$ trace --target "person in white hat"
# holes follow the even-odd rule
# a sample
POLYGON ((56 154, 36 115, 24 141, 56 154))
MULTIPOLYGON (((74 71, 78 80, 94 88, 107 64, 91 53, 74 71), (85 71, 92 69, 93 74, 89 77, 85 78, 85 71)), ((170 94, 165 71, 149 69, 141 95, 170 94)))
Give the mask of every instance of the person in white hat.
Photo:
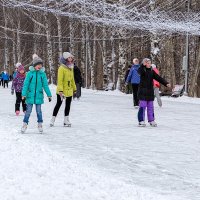
POLYGON ((63 101, 63 99, 65 99, 65 103, 64 122, 64 126, 69 127, 71 126, 71 124, 69 120, 69 116, 72 98, 74 94, 76 91, 76 86, 74 78, 74 57, 71 53, 67 52, 64 52, 62 57, 60 59, 60 64, 61 64, 58 70, 57 85, 57 91, 56 89, 57 97, 57 101, 56 105, 54 109, 52 118, 50 122, 50 127, 54 126, 55 120, 63 101))

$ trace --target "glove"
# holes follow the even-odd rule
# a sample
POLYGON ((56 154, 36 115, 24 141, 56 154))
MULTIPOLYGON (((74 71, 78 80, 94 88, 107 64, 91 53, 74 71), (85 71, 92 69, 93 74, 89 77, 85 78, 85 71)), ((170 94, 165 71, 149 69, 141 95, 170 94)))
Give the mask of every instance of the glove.
POLYGON ((59 94, 62 98, 63 95, 63 92, 61 91, 60 90, 59 94))
POLYGON ((52 100, 52 97, 48 97, 49 102, 53 101, 52 100))
POLYGON ((14 90, 11 90, 11 94, 14 95, 14 90))

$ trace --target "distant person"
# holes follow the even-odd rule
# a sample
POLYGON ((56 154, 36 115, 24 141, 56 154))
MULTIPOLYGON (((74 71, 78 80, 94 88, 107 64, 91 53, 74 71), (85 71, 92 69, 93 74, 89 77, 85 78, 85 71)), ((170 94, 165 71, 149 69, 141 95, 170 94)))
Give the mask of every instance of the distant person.
POLYGON ((126 81, 128 85, 129 81, 132 85, 133 95, 133 103, 135 108, 138 108, 139 106, 138 93, 138 89, 140 81, 140 75, 138 73, 138 69, 140 68, 139 61, 136 57, 134 60, 133 58, 133 64, 128 75, 127 79, 126 81))
POLYGON ((125 75, 126 91, 125 90, 126 94, 132 94, 132 86, 130 82, 128 83, 126 83, 127 78, 129 74, 130 70, 132 66, 133 65, 129 65, 125 75))
POLYGON ((13 76, 11 74, 9 77, 9 81, 12 81, 13 80, 13 76))
POLYGON ((3 79, 3 84, 4 88, 7 86, 8 89, 9 75, 8 73, 7 70, 4 70, 2 77, 3 79))
POLYGON ((74 100, 76 97, 78 101, 79 100, 81 96, 81 92, 82 80, 81 72, 79 68, 78 68, 76 64, 74 64, 74 78, 76 85, 77 90, 75 94, 74 95, 74 100))
POLYGON ((2 85, 3 87, 3 80, 2 75, 3 75, 1 71, 0 76, 0 87, 2 85))
POLYGON ((15 66, 15 71, 13 73, 13 80, 15 78, 18 72, 18 67, 19 67, 21 63, 17 63, 15 66))
POLYGON ((15 110, 16 115, 18 116, 20 113, 20 104, 22 103, 23 112, 25 113, 26 111, 26 106, 25 99, 22 100, 22 91, 25 78, 25 76, 26 76, 24 67, 20 62, 21 66, 18 67, 18 71, 14 79, 13 80, 12 84, 11 93, 13 95, 15 90, 16 97, 15 110))
POLYGON ((4 72, 2 70, 1 75, 1 82, 2 88, 4 86, 4 82, 3 77, 4 72))
MULTIPOLYGON (((154 94, 157 100, 158 105, 161 107, 162 107, 162 102, 159 91, 160 87, 160 83, 154 79, 153 81, 154 83, 154 94)), ((152 64, 152 67, 155 73, 159 75, 160 74, 158 69, 157 68, 155 64, 152 64)))
POLYGON ((153 81, 154 79, 160 83, 167 87, 170 87, 170 84, 156 73, 154 71, 151 66, 151 60, 147 58, 145 58, 142 63, 141 67, 139 68, 138 72, 140 75, 141 79, 138 92, 138 96, 140 101, 140 107, 138 112, 138 116, 139 126, 144 127, 146 126, 145 121, 145 112, 147 108, 147 111, 148 121, 152 127, 156 127, 157 125, 156 121, 155 123, 154 108, 153 102, 154 100, 154 92, 153 81))

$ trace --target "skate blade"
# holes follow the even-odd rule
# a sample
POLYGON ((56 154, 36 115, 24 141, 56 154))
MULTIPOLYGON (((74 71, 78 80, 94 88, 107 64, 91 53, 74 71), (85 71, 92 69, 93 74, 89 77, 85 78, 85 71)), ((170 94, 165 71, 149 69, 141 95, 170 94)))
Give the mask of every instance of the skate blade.
POLYGON ((149 125, 152 127, 157 127, 157 125, 149 125))
POLYGON ((138 127, 146 127, 146 125, 140 125, 139 123, 138 127))
POLYGON ((66 125, 68 124, 64 124, 64 127, 71 127, 71 124, 66 125))

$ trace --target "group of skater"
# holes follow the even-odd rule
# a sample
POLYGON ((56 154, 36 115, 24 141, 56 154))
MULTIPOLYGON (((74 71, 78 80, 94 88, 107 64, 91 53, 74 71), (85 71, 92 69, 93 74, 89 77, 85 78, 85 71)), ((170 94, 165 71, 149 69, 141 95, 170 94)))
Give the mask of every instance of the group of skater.
MULTIPOLYGON (((20 115, 20 107, 21 103, 24 114, 23 125, 21 129, 23 134, 27 129, 34 104, 36 110, 39 133, 43 133, 43 119, 41 106, 44 102, 44 92, 45 92, 50 103, 52 99, 52 94, 49 87, 47 77, 42 59, 38 55, 34 54, 33 57, 32 63, 27 74, 24 67, 21 63, 16 63, 16 73, 12 83, 11 94, 16 94, 16 100, 15 109, 16 115, 20 115)), ((160 83, 169 88, 170 84, 160 76, 158 70, 155 70, 156 66, 152 64, 150 59, 146 58, 139 65, 139 60, 135 58, 126 78, 126 84, 131 83, 133 92, 134 107, 138 108, 138 118, 139 126, 145 127, 145 112, 147 108, 148 121, 152 127, 157 126, 154 116, 154 95, 158 93, 159 94, 160 83)), ((74 56, 68 52, 64 52, 60 59, 60 65, 58 69, 56 94, 57 100, 56 104, 53 110, 52 117, 50 121, 50 127, 53 127, 57 116, 63 101, 65 102, 64 117, 63 125, 67 127, 71 126, 69 118, 71 103, 73 98, 79 99, 81 96, 81 91, 82 79, 80 70, 75 63, 74 56)), ((162 106, 161 101, 159 101, 159 105, 162 106)))
POLYGON ((126 85, 129 90, 131 84, 132 87, 133 97, 133 104, 135 108, 139 108, 138 113, 138 118, 139 126, 144 127, 146 126, 145 121, 145 112, 147 108, 147 113, 148 121, 151 126, 156 127, 157 123, 155 122, 154 107, 154 100, 155 96, 156 96, 158 103, 159 106, 162 107, 162 103, 159 92, 160 84, 160 83, 166 87, 170 87, 170 84, 163 78, 159 76, 159 71, 154 63, 153 65, 151 61, 151 60, 147 58, 143 59, 141 66, 139 63, 139 59, 135 58, 134 60, 133 58, 133 65, 128 69, 125 77, 126 85))
MULTIPOLYGON (((36 113, 37 115, 38 129, 41 134, 43 131, 43 119, 41 106, 44 102, 44 92, 45 92, 50 103, 52 99, 52 95, 48 83, 48 81, 42 59, 38 55, 34 54, 33 57, 32 64, 29 68, 29 70, 26 74, 24 66, 20 63, 16 63, 17 71, 16 75, 13 80, 11 90, 11 94, 16 94, 16 100, 15 109, 16 115, 20 115, 20 107, 21 103, 24 114, 23 125, 20 132, 24 133, 27 129, 29 123, 29 119, 32 113, 33 105, 35 105, 36 113)), ((70 127, 71 125, 69 118, 70 109, 72 100, 72 98, 76 98, 79 100, 81 96, 81 89, 82 79, 80 69, 76 66, 73 54, 65 51, 60 59, 60 65, 58 69, 57 86, 56 95, 57 93, 57 102, 53 111, 52 118, 50 122, 50 127, 54 126, 55 120, 63 101, 65 101, 64 121, 63 124, 65 126, 70 127)))

